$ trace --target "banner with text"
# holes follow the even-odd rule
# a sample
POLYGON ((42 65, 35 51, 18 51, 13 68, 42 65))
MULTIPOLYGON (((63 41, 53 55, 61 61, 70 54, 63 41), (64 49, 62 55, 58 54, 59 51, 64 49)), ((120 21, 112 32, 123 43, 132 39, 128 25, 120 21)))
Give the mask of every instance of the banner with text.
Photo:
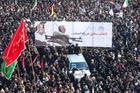
POLYGON ((57 46, 66 46, 70 44, 74 44, 75 46, 76 42, 79 46, 88 47, 112 47, 112 23, 108 22, 68 22, 64 21, 60 22, 49 22, 51 21, 44 22, 36 21, 34 25, 37 29, 37 31, 35 33, 35 41, 37 46, 44 46, 48 45, 57 46))

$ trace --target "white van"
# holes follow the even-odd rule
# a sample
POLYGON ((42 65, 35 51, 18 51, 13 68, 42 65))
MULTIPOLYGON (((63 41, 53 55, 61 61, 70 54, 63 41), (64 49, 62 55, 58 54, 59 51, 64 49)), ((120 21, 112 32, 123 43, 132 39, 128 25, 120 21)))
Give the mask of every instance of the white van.
POLYGON ((85 59, 83 55, 81 54, 76 55, 78 54, 69 54, 68 56, 67 54, 68 62, 68 72, 71 73, 72 73, 73 69, 76 69, 74 75, 74 76, 76 79, 80 79, 86 74, 89 76, 91 74, 89 68, 85 59))

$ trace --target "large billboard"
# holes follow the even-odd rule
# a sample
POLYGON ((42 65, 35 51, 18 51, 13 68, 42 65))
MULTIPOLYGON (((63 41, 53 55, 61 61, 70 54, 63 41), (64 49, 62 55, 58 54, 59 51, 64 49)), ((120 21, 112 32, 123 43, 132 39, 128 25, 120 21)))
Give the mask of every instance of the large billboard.
POLYGON ((50 22, 52 21, 42 22, 38 21, 36 22, 35 23, 35 27, 37 27, 37 31, 35 33, 36 46, 44 46, 48 45, 57 46, 66 46, 70 44, 76 44, 76 42, 79 46, 86 47, 112 47, 112 23, 108 22, 68 22, 64 21, 60 22, 50 22))

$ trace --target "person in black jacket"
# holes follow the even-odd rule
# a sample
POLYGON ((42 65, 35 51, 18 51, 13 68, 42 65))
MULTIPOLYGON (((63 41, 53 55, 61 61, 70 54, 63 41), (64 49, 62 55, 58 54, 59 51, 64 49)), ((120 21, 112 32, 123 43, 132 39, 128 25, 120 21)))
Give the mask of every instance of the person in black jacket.
POLYGON ((75 54, 79 54, 80 52, 80 48, 77 43, 76 46, 74 48, 74 52, 75 54))

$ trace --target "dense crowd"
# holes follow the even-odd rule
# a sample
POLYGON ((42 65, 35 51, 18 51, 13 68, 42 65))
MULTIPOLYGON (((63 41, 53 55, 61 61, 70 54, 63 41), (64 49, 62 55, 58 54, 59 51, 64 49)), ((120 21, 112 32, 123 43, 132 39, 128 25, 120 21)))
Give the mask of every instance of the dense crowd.
MULTIPOLYGON (((32 10, 33 4, 32 0, 0 0, 0 54, 2 54, 5 48, 9 41, 12 34, 16 29, 22 17, 26 20, 27 33, 29 37, 29 41, 26 45, 27 48, 21 55, 18 59, 18 63, 16 68, 10 80, 5 78, 1 72, 0 77, 0 93, 140 93, 140 64, 138 58, 140 54, 140 0, 129 0, 129 6, 126 8, 122 8, 123 0, 60 0, 38 0, 37 6, 32 10), (82 48, 81 52, 79 47, 74 45, 59 47, 50 46, 42 47, 38 47, 34 46, 34 41, 35 37, 34 34, 36 30, 33 25, 35 21, 64 21, 62 20, 69 21, 108 22, 113 22, 113 43, 112 48, 82 48), (85 75, 80 81, 75 80, 73 76, 66 73, 66 63, 67 59, 66 55, 69 53, 79 53, 82 52, 85 57, 91 72, 90 76, 85 75), (57 16, 56 17, 50 16, 50 6, 54 5, 54 10, 57 16), (110 12, 111 9, 114 12, 110 12)), ((4 61, 0 58, 0 64, 4 61)))

